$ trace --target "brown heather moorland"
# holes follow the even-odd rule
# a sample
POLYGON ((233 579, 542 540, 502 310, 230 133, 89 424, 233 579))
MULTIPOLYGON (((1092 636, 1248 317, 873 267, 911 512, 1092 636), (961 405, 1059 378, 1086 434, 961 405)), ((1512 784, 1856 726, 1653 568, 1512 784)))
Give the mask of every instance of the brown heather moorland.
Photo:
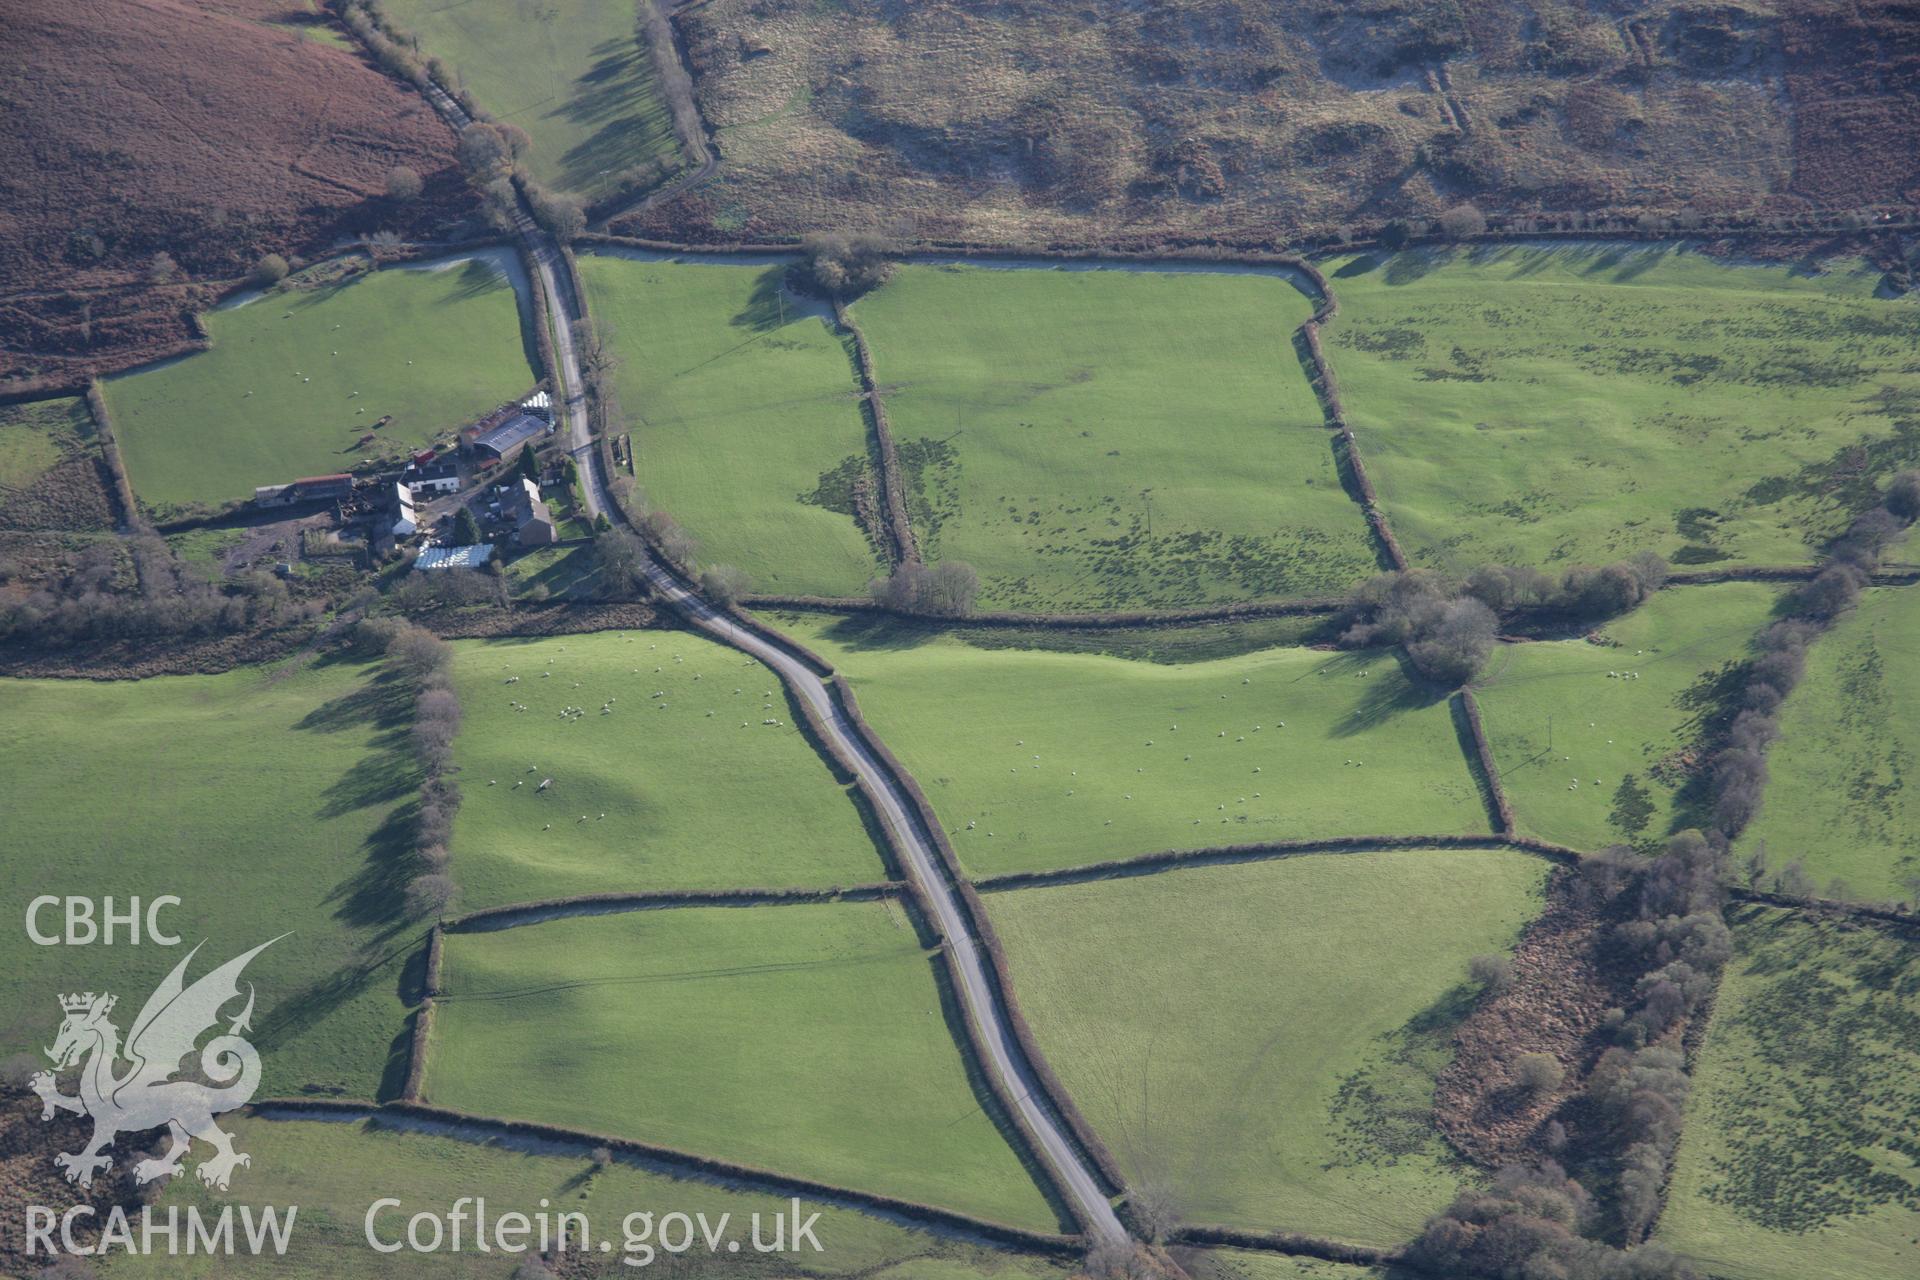
POLYGON ((1312 0, 1280 6, 1237 0, 1059 4, 1054 0, 707 0, 678 17, 703 111, 724 159, 716 180, 616 222, 616 229, 685 240, 755 239, 849 224, 929 239, 1136 246, 1217 238, 1272 243, 1393 217, 1430 217, 1467 200, 1490 212, 1800 210, 1920 201, 1920 8, 1906 0, 1784 0, 1774 4, 1661 0, 1593 5, 1562 0, 1312 0))
POLYGON ((0 75, 0 363, 0 379, 50 376, 75 380, 175 351, 194 337, 188 315, 212 300, 207 282, 239 278, 265 253, 312 254, 343 237, 385 229, 407 234, 426 230, 467 201, 453 158, 454 137, 419 96, 375 68, 299 0, 10 0, 4 21, 7 54, 0 75), (387 197, 387 177, 396 166, 414 169, 426 180, 423 196, 404 205, 387 197), (170 280, 158 282, 154 256, 164 251, 179 267, 170 280))

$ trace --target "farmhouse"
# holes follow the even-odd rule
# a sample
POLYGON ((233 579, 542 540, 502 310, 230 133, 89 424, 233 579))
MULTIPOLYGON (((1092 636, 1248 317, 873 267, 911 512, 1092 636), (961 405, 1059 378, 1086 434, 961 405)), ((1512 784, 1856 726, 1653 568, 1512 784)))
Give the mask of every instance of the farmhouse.
POLYGON ((490 543, 449 547, 429 547, 420 551, 413 565, 414 569, 425 571, 441 571, 459 569, 480 569, 490 562, 494 553, 494 548, 490 543))
POLYGON ((522 477, 508 487, 508 514, 513 523, 516 542, 522 546, 539 546, 552 544, 556 539, 555 525, 548 505, 541 497, 539 489, 532 480, 522 477))
POLYGON ((302 478, 287 484, 256 487, 254 502, 257 507, 283 507, 305 502, 321 502, 342 501, 352 498, 353 477, 345 472, 328 475, 302 478))
POLYGON ((501 422, 478 433, 471 441, 471 448, 485 466, 502 460, 523 445, 540 438, 552 429, 550 423, 528 412, 515 412, 501 422))
POLYGON ((410 488, 416 501, 458 491, 460 485, 458 470, 452 457, 437 458, 432 450, 426 450, 415 455, 403 472, 402 482, 410 488))

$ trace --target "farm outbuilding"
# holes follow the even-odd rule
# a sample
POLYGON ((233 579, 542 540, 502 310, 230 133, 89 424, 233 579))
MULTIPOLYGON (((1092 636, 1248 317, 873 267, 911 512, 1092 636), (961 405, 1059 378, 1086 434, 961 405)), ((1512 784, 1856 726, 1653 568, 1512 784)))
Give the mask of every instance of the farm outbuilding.
POLYGON ((530 413, 516 412, 501 422, 479 433, 472 439, 472 450, 485 461, 500 461, 520 447, 538 439, 552 429, 548 422, 530 413))
POLYGON ((449 547, 431 547, 423 549, 416 558, 413 566, 416 570, 433 571, 460 569, 480 569, 490 562, 494 553, 494 547, 490 543, 449 547))
POLYGON ((392 535, 396 538, 409 537, 418 531, 419 524, 414 502, 414 494, 406 483, 397 483, 393 486, 394 492, 395 518, 391 528, 392 535))
POLYGON ((255 489, 255 505, 262 507, 282 507, 304 502, 329 501, 342 501, 352 498, 353 482, 352 474, 339 473, 330 475, 301 478, 287 484, 262 486, 255 489))

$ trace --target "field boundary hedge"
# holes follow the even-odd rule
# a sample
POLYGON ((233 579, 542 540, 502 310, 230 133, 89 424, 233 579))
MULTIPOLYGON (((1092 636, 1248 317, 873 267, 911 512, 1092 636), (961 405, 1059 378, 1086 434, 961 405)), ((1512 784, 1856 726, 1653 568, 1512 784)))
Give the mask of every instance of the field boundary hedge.
POLYGON ((1735 900, 1780 907, 1803 913, 1822 915, 1841 915, 1877 922, 1920 936, 1920 913, 1869 904, 1814 897, 1801 897, 1768 890, 1733 887, 1728 890, 1729 897, 1735 900))
POLYGON ((1176 1228, 1168 1235, 1168 1243, 1195 1246, 1229 1247, 1299 1256, 1363 1266, 1399 1265, 1403 1262, 1399 1251, 1286 1232, 1261 1232, 1221 1225, 1187 1224, 1176 1228))
POLYGON ((423 982, 425 996, 431 998, 443 994, 441 983, 444 957, 444 934, 447 922, 443 919, 435 924, 429 933, 423 982))
POLYGON ((862 402, 871 425, 880 464, 883 503, 893 555, 892 567, 921 562, 921 556, 907 512, 902 467, 866 336, 840 297, 831 300, 836 321, 853 340, 857 371, 863 391, 862 402))
MULTIPOLYGON (((751 887, 711 890, 662 890, 584 894, 483 908, 445 918, 439 927, 450 933, 484 933, 535 924, 554 919, 684 907, 737 907, 875 900, 900 895, 906 886, 897 880, 816 889, 751 887)), ((429 958, 429 994, 445 994, 437 989, 437 965, 434 957, 429 958)))
POLYGON ((101 454, 112 480, 116 503, 121 507, 123 530, 130 532, 146 532, 149 526, 141 512, 120 452, 112 419, 98 379, 90 379, 85 385, 84 400, 94 421, 101 454))
POLYGON ((1323 306, 1298 328, 1310 381, 1321 404, 1326 423, 1336 434, 1335 454, 1350 492, 1354 495, 1373 534, 1386 567, 1396 571, 1407 571, 1409 562, 1389 524, 1347 418, 1334 371, 1325 356, 1319 333, 1322 325, 1338 314, 1338 299, 1329 282, 1316 268, 1312 276, 1324 297, 1323 306))
POLYGON ((1571 848, 1529 838, 1489 834, 1364 835, 1236 844, 1161 851, 1058 869, 1010 872, 982 878, 973 883, 980 892, 992 893, 1146 875, 1191 866, 1226 865, 1320 854, 1387 852, 1402 850, 1443 850, 1518 851, 1564 865, 1575 865, 1588 855, 1571 848))
MULTIPOLYGON (((867 744, 868 748, 907 798, 911 814, 929 840, 956 895, 966 924, 989 961, 987 968, 1018 1049, 1048 1108, 1057 1116, 1109 1195, 1127 1192, 1126 1179, 1114 1157, 1086 1119, 1045 1058, 1020 1007, 1003 948, 987 916, 983 902, 965 874, 946 835, 916 779, 865 720, 849 683, 836 672, 828 683, 840 713, 867 744)), ((984 1062, 987 1057, 976 1041, 969 1049, 984 1062)), ((977 1037, 981 1032, 968 1020, 971 1035, 977 1037)), ((929 910, 929 920, 938 920, 929 910)))
POLYGON ((424 1076, 428 1062, 428 1050, 436 998, 427 994, 413 1011, 409 1042, 409 1061, 401 1092, 401 1101, 416 1102, 420 1100, 424 1076))
POLYGON ((1455 695, 1454 703, 1467 729, 1472 752, 1469 758, 1469 768, 1474 772, 1497 829, 1509 840, 1518 832, 1515 811, 1505 790, 1477 700, 1470 688, 1461 688, 1455 695))
POLYGON ((1061 1256, 1077 1256, 1084 1244, 1079 1236, 1038 1232, 936 1206, 706 1156, 629 1138, 531 1121, 491 1117, 411 1100, 377 1103, 338 1099, 275 1098, 252 1101, 247 1112, 268 1119, 301 1119, 303 1111, 325 1116, 356 1116, 376 1122, 384 1115, 459 1128, 491 1130, 496 1137, 517 1137, 586 1148, 603 1147, 641 1162, 667 1166, 725 1182, 838 1202, 837 1206, 880 1211, 967 1233, 1017 1248, 1061 1256))
POLYGON ((741 597, 750 607, 810 612, 879 614, 911 622, 931 623, 950 628, 1025 627, 1055 629, 1111 629, 1221 621, 1255 620, 1273 617, 1335 614, 1347 605, 1344 598, 1324 597, 1256 601, 1160 611, 1149 610, 1076 613, 1027 613, 1007 611, 976 612, 964 615, 934 615, 901 610, 866 597, 829 597, 798 595, 752 594, 741 597))

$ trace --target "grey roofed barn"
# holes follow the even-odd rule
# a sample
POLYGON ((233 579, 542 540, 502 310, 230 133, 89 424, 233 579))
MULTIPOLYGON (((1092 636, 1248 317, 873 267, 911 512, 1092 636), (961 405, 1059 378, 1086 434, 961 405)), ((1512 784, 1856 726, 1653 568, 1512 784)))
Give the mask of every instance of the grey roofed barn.
POLYGON ((546 421, 530 413, 516 412, 505 420, 475 437, 473 444, 474 450, 500 460, 516 448, 547 433, 551 428, 546 421))

